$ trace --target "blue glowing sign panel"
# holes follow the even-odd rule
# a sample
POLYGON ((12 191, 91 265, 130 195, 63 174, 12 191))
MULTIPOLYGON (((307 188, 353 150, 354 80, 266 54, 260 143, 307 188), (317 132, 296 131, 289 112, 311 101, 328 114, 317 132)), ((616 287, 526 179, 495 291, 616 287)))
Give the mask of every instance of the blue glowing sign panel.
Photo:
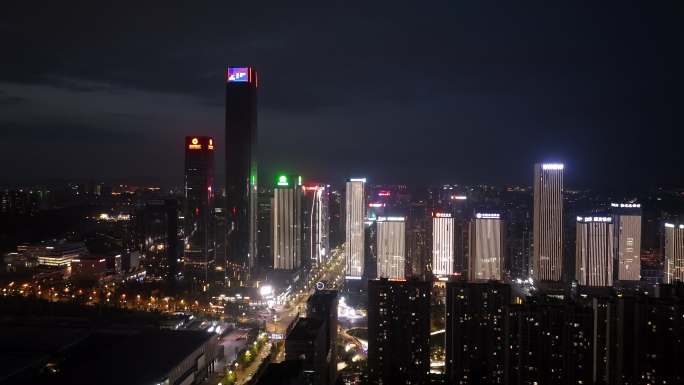
POLYGON ((245 67, 229 67, 228 71, 227 82, 249 82, 249 68, 245 67))

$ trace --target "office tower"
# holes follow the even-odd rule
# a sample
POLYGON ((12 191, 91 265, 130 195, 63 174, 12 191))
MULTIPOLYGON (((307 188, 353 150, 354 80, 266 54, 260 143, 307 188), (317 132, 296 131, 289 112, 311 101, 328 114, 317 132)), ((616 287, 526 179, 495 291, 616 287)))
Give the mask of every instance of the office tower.
POLYGON ((446 338, 445 342, 446 354, 446 373, 449 383, 458 384, 505 384, 507 378, 506 355, 508 343, 508 331, 506 327, 507 306, 511 301, 511 289, 509 285, 500 283, 472 283, 460 281, 453 281, 446 284, 446 338))
POLYGON ((378 278, 377 271, 377 218, 367 218, 364 224, 364 267, 364 280, 373 279, 378 278))
POLYGON ((152 200, 138 203, 135 208, 134 215, 134 239, 135 249, 140 252, 142 263, 145 267, 148 276, 164 278, 172 282, 177 272, 177 263, 181 256, 181 242, 178 236, 178 205, 175 199, 168 199, 164 200, 152 200))
POLYGON ((336 360, 337 354, 337 325, 338 292, 334 290, 317 290, 307 301, 307 318, 312 319, 318 319, 324 321, 324 326, 326 329, 325 343, 323 345, 326 359, 325 368, 321 371, 327 374, 321 377, 327 379, 322 384, 335 384, 337 373, 337 364, 336 360))
POLYGON ((369 338, 368 361, 368 370, 370 382, 374 384, 426 384, 429 370, 430 330, 430 282, 411 280, 397 280, 380 279, 368 281, 368 334, 369 338))
POLYGON ((533 230, 533 277, 539 281, 560 281, 562 277, 563 255, 563 174, 564 164, 535 164, 534 181, 534 207, 533 230))
POLYGON ((255 268, 255 261, 257 238, 257 92, 257 72, 249 67, 228 67, 226 74, 226 116, 225 120, 226 138, 226 206, 228 234, 228 255, 229 277, 240 280, 248 279, 255 268))
POLYGON ((575 278, 580 286, 613 286, 613 255, 614 229, 611 217, 601 216, 578 216, 576 227, 576 256, 575 261, 576 267, 575 278))
POLYGON ((503 221, 498 213, 476 213, 470 223, 469 236, 469 257, 468 278, 471 281, 484 280, 495 280, 500 281, 504 279, 504 233, 503 221))
POLYGON ((214 177, 214 141, 212 137, 196 136, 186 136, 185 141, 185 191, 184 224, 184 237, 183 260, 187 273, 200 280, 207 281, 209 266, 214 264, 214 259, 215 246, 213 228, 214 223, 213 219, 214 191, 213 181, 214 177))
POLYGON ((346 226, 345 249, 345 261, 346 267, 345 272, 347 279, 359 279, 363 276, 364 256, 364 225, 365 203, 365 178, 352 178, 346 184, 346 211, 345 220, 346 226))
POLYGON ((405 276, 405 238, 406 230, 404 217, 377 217, 377 273, 378 277, 397 279, 403 279, 405 276))
POLYGON ((641 245, 641 206, 637 203, 612 203, 611 207, 614 229, 614 246, 615 252, 613 257, 615 261, 613 275, 614 279, 621 281, 639 281, 641 278, 641 265, 640 261, 641 245))
POLYGON ((666 267, 665 272, 665 279, 666 283, 680 282, 684 281, 684 224, 665 223, 664 236, 664 253, 666 267))
POLYGON ((455 248, 456 242, 455 220, 451 213, 435 212, 432 216, 432 271, 435 276, 446 276, 451 275, 455 272, 454 267, 455 248))
POLYGON ((303 207, 304 216, 303 219, 303 254, 304 260, 313 265, 321 264, 327 261, 330 252, 329 239, 329 215, 328 211, 329 203, 329 189, 324 184, 311 184, 304 186, 303 207))
POLYGON ((273 200, 272 208, 273 240, 272 244, 273 256, 273 270, 295 270, 301 267, 302 260, 301 256, 302 250, 302 180, 301 176, 296 176, 280 175, 277 179, 273 200))

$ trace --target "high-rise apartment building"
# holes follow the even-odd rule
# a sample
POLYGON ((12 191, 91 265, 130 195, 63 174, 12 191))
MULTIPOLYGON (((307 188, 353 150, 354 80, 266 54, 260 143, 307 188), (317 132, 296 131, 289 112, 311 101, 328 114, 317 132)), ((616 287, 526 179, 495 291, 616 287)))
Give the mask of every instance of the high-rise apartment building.
POLYGON ((448 276, 454 274, 456 243, 456 237, 455 220, 451 213, 435 212, 432 216, 432 273, 436 276, 448 276))
POLYGON ((272 223, 273 227, 272 234, 273 270, 295 270, 300 268, 302 263, 302 196, 303 190, 301 176, 279 175, 277 180, 273 198, 272 211, 272 223))
POLYGON ((249 67, 228 67, 226 73, 226 114, 225 118, 226 160, 226 207, 228 235, 227 259, 230 278, 242 280, 247 279, 256 268, 257 226, 257 91, 258 82, 257 72, 249 67))
POLYGON ((185 195, 184 218, 183 260, 187 272, 192 274, 194 278, 207 281, 209 266, 213 264, 215 259, 215 245, 213 228, 214 190, 214 141, 212 137, 198 136, 186 136, 185 141, 185 195))
POLYGON ((641 278, 641 265, 640 261, 641 243, 641 206, 637 203, 611 203, 611 210, 613 214, 614 236, 615 236, 614 245, 615 252, 614 259, 617 263, 614 267, 614 279, 621 281, 639 281, 641 278))
POLYGON ((371 384, 426 384, 430 367, 430 304, 431 286, 430 282, 411 280, 397 280, 380 279, 368 281, 368 335, 369 339, 368 358, 368 372, 371 384))
POLYGON ((450 384, 505 384, 507 375, 506 361, 508 346, 508 331, 506 327, 507 306, 511 303, 511 287, 506 284, 490 282, 484 283, 474 283, 459 281, 453 281, 446 284, 446 336, 445 344, 446 354, 446 374, 450 384))
POLYGON ((470 221, 469 243, 468 279, 472 281, 491 280, 502 281, 504 277, 504 227, 500 214, 496 213, 476 213, 474 218, 470 221))
POLYGON ((303 205, 303 255, 304 259, 307 263, 315 265, 324 263, 328 259, 330 251, 329 238, 329 190, 326 185, 320 184, 309 184, 304 186, 303 205))
POLYGON ((603 216, 578 216, 576 227, 576 242, 575 275, 579 285, 586 286, 613 286, 614 250, 613 244, 614 240, 614 227, 611 217, 603 216))
POLYGON ((561 281, 562 277, 563 255, 563 175, 564 165, 553 163, 535 164, 534 176, 533 260, 532 272, 535 279, 541 281, 561 281))
POLYGON ((345 248, 345 273, 348 279, 360 279, 363 275, 364 271, 364 227, 365 205, 365 178, 352 178, 346 184, 346 208, 345 223, 346 227, 345 248))
POLYGON ((406 234, 405 217, 378 217, 376 222, 377 228, 377 276, 382 278, 401 279, 405 278, 406 260, 406 247, 405 242, 406 234))
POLYGON ((666 267, 665 270, 665 283, 684 282, 684 224, 664 223, 664 253, 666 267))

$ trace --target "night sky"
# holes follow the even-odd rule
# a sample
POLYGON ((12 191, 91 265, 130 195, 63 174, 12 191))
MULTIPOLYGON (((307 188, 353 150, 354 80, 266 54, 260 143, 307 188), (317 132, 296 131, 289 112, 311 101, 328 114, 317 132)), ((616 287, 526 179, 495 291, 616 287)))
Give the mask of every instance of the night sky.
MULTIPOLYGON (((203 2, 114 2, 110 7, 91 1, 11 2, 0 13, 0 183, 55 178, 85 178, 107 181, 150 181, 182 185, 184 135, 188 134, 214 135, 223 148, 225 64, 252 65, 260 72, 259 116, 260 166, 262 182, 279 170, 303 174, 306 178, 337 183, 347 176, 368 176, 371 181, 393 183, 532 183, 532 164, 538 160, 564 161, 566 165, 566 184, 578 187, 613 187, 631 191, 654 185, 683 185, 684 9, 681 1, 566 1, 412 1, 306 2, 249 1, 203 2)), ((217 179, 222 182, 223 152, 217 153, 217 179)))

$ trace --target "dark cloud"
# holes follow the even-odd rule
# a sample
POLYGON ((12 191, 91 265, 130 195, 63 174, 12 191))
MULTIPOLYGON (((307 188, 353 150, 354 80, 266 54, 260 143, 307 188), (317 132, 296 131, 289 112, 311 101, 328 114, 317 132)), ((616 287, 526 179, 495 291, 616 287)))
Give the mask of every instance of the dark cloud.
MULTIPOLYGON (((130 149, 142 142, 156 142, 171 159, 181 159, 183 133, 200 131, 223 140, 223 70, 226 63, 254 65, 260 70, 260 140, 264 177, 285 169, 322 179, 364 174, 381 181, 530 183, 532 162, 541 159, 559 159, 568 163, 568 181, 580 185, 616 185, 626 189, 648 184, 681 182, 679 147, 682 139, 682 71, 684 60, 679 40, 683 35, 682 6, 678 1, 640 2, 455 2, 451 1, 419 2, 205 2, 118 2, 107 5, 83 2, 12 3, 0 17, 0 35, 4 56, 0 66, 0 122, 34 126, 34 140, 54 135, 55 127, 70 127, 69 132, 83 132, 82 140, 130 149), (46 91, 60 100, 46 102, 46 91), (118 132, 116 141, 106 139, 118 132)), ((148 175, 164 174, 170 183, 181 183, 182 166, 172 171, 162 155, 153 157, 149 150, 134 154, 146 164, 148 175)), ((118 159, 99 158, 98 175, 126 175, 118 159)), ((44 163, 38 154, 25 168, 40 175, 44 163)), ((66 152, 74 147, 66 140, 58 145, 66 152)))

